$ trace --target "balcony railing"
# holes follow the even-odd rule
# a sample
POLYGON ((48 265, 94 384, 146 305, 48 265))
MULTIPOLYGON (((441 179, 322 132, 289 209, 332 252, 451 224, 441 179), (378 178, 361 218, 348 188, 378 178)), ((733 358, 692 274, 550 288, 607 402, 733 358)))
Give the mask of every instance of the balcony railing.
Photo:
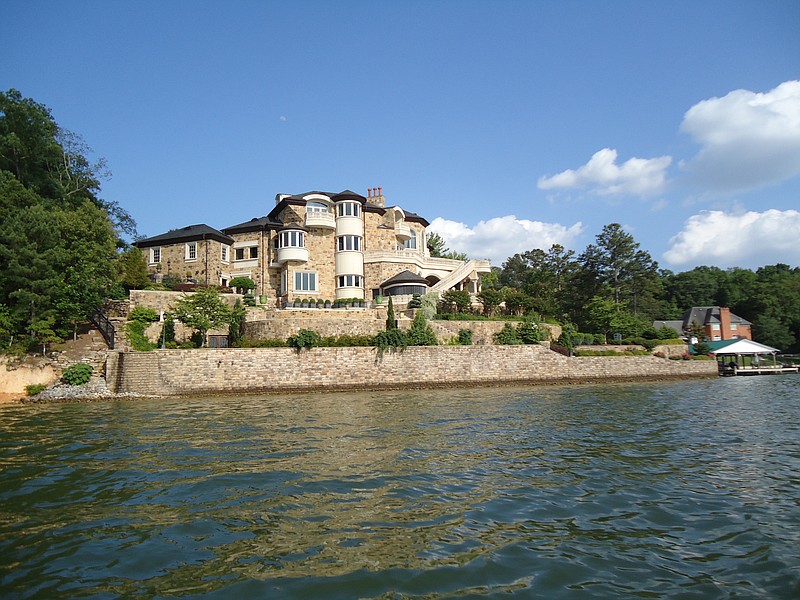
POLYGON ((309 257, 308 249, 304 247, 285 247, 277 249, 277 259, 279 263, 284 263, 288 261, 292 261, 307 262, 309 257))
POLYGON ((334 229, 336 228, 335 215, 330 210, 314 209, 312 208, 307 210, 305 218, 305 227, 312 227, 334 229))

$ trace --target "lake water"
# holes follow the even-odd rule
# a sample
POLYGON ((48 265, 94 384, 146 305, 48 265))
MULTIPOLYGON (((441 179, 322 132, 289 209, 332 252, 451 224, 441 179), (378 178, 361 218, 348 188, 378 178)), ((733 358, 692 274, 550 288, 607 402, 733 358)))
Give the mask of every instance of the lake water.
POLYGON ((651 384, 446 390, 0 406, 0 598, 300 598, 304 599, 573 598, 800 598, 800 376, 786 375, 651 384))

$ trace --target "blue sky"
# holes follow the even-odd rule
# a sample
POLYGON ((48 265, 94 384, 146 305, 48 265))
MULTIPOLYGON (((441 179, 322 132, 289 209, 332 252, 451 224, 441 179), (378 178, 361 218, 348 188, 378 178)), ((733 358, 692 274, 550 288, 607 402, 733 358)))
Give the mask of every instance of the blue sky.
POLYGON ((220 229, 270 212, 276 194, 351 189, 367 196, 367 188, 381 186, 388 202, 425 216, 453 249, 500 264, 511 254, 559 243, 580 253, 608 223, 620 222, 662 267, 681 272, 699 264, 751 268, 780 262, 800 266, 800 2, 795 0, 715 1, 379 1, 78 1, 6 2, 0 22, 0 85, 48 105, 60 126, 80 134, 109 165, 114 176, 103 184, 103 196, 127 208, 146 237, 200 222, 220 229))

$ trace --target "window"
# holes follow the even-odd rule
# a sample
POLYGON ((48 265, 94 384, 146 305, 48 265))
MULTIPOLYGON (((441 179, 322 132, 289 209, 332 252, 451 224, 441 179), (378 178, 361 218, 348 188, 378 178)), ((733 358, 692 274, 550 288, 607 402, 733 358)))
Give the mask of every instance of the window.
POLYGON ((304 232, 293 230, 280 232, 278 246, 279 248, 292 247, 304 247, 304 232))
POLYGON ((731 323, 730 328, 732 330, 738 330, 738 324, 736 323, 731 323))
POLYGON ((339 275, 338 278, 338 287, 361 287, 362 284, 360 275, 339 275))
POLYGON ((309 201, 306 206, 307 212, 317 214, 328 214, 330 211, 329 207, 325 204, 321 202, 309 201))
POLYGON ((344 235, 338 237, 338 247, 337 245, 339 251, 361 251, 361 237, 356 235, 344 235))
POLYGON ((248 259, 254 259, 258 258, 258 246, 252 246, 250 247, 245 247, 235 248, 235 260, 239 261, 248 259))
POLYGON ((161 263, 161 247, 155 247, 150 249, 150 258, 149 262, 152 264, 161 263))
POLYGON ((304 271, 295 271, 295 279, 294 292, 314 292, 317 290, 316 283, 316 272, 304 271))
POLYGON ((225 245, 221 245, 221 261, 224 262, 228 262, 229 251, 229 247, 225 245))
POLYGON ((715 323, 711 324, 711 330, 714 331, 719 331, 720 329, 720 324, 718 323, 715 323))
POLYGON ((337 216, 342 217, 347 216, 360 217, 360 204, 356 202, 342 202, 337 205, 337 216))
POLYGON ((417 239, 416 234, 413 230, 412 233, 412 237, 404 242, 403 247, 407 249, 417 249, 417 239))
POLYGON ((196 242, 191 242, 186 244, 185 255, 186 260, 188 261, 197 260, 197 246, 196 242))

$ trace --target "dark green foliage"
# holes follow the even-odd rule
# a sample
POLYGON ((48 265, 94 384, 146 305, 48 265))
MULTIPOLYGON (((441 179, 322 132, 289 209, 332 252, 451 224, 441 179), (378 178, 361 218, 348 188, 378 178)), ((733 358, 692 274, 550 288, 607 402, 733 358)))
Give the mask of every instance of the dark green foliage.
POLYGON ((372 336, 360 336, 344 334, 337 336, 323 337, 320 346, 325 347, 364 347, 372 345, 372 336))
POLYGON ((34 396, 40 393, 45 390, 47 386, 43 384, 32 384, 25 386, 27 396, 34 396))
POLYGON ((526 344, 533 344, 538 343, 541 339, 541 333, 535 318, 526 318, 516 327, 517 335, 521 343, 526 344))
POLYGON ((386 330, 390 330, 397 329, 397 323, 394 310, 392 296, 389 296, 388 305, 386 324, 386 330))
POLYGON ((380 332, 372 338, 372 345, 377 347, 381 352, 387 349, 393 349, 404 348, 408 346, 408 340, 404 331, 397 328, 392 328, 380 332))
POLYGON ((118 278, 120 283, 125 290, 136 289, 143 289, 151 283, 147 273, 147 263, 144 255, 141 250, 135 247, 131 247, 119 255, 117 263, 118 278))
POLYGON ((491 316, 496 312, 503 301, 503 293, 499 290, 488 288, 483 288, 481 292, 478 295, 478 300, 483 304, 483 314, 486 316, 491 316))
POLYGON ((458 330, 458 337, 457 337, 459 345, 473 345, 473 331, 470 329, 463 328, 458 330))
POLYGON ((236 347, 247 348, 261 348, 284 347, 288 347, 287 340, 271 338, 266 338, 264 339, 258 339, 254 340, 250 339, 243 339, 239 341, 236 347))
POLYGON ((424 312, 418 310, 407 333, 407 344, 413 346, 433 346, 439 344, 436 336, 431 327, 427 322, 424 312))
POLYGON ((78 363, 65 368, 61 377, 61 381, 69 385, 82 385, 87 383, 90 381, 93 371, 91 365, 83 363, 78 363))
POLYGON ((167 348, 174 345, 176 341, 175 338, 175 323, 174 319, 170 313, 166 313, 164 317, 164 322, 163 322, 160 340, 162 340, 167 348))
POLYGON ((517 328, 509 323, 504 325, 502 330, 494 334, 493 337, 494 343, 500 345, 518 345, 522 344, 517 331, 517 328))
POLYGON ((417 309, 422 307, 422 302, 420 294, 413 294, 412 297, 407 306, 408 309, 417 309))
POLYGON ((237 300, 234 305, 233 309, 231 311, 229 327, 229 336, 231 345, 235 347, 239 345, 244 336, 246 310, 243 306, 240 300, 237 300))
POLYGON ((705 341, 701 341, 693 345, 693 355, 706 355, 710 353, 711 349, 709 345, 705 341))
POLYGON ((150 342, 145 335, 145 331, 149 323, 144 321, 136 320, 129 320, 126 326, 126 331, 128 340, 134 350, 144 352, 152 350, 157 346, 150 342))
POLYGON ((287 345, 300 351, 303 348, 309 348, 316 347, 321 345, 321 336, 316 331, 304 329, 300 329, 297 333, 291 336, 287 340, 287 345))
POLYGON ((117 231, 133 226, 130 217, 114 203, 99 199, 99 181, 104 175, 102 161, 91 164, 87 156, 90 151, 77 136, 58 127, 47 108, 12 90, 0 94, 0 256, 0 304, 9 308, 13 332, 16 336, 27 333, 43 344, 67 335, 117 288, 117 248, 121 244, 117 231))
POLYGON ((245 290, 243 291, 253 290, 255 287, 255 282, 249 277, 240 276, 232 279, 229 283, 229 287, 238 290, 245 290))
POLYGON ((471 306, 471 298, 469 293, 465 291, 455 290, 448 290, 442 294, 439 304, 439 313, 465 313, 469 311, 471 306))
POLYGON ((154 309, 141 306, 136 306, 129 314, 128 319, 131 320, 140 321, 144 323, 151 323, 159 320, 159 314, 154 309))

